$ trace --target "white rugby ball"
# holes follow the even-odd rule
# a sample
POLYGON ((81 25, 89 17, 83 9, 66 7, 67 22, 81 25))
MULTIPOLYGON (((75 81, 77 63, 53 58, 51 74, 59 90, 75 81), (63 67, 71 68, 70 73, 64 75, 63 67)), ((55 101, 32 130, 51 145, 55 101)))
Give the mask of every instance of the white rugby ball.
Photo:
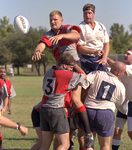
POLYGON ((26 34, 28 33, 30 27, 29 22, 30 21, 26 20, 28 19, 23 16, 19 15, 15 17, 14 20, 14 27, 16 31, 16 32, 26 34))

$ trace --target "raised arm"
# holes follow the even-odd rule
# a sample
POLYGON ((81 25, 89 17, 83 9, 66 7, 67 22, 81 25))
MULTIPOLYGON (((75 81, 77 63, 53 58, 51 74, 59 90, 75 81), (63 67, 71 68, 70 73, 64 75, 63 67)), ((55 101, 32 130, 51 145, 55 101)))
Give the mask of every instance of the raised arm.
POLYGON ((43 43, 39 43, 35 49, 33 56, 32 55, 32 60, 35 60, 36 61, 41 59, 41 56, 44 56, 46 54, 42 54, 42 53, 46 47, 47 46, 43 43))

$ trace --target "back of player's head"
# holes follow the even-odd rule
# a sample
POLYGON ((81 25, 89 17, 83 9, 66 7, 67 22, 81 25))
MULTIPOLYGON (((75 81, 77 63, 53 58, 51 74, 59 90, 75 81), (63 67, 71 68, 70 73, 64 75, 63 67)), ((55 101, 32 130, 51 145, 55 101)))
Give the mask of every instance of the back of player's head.
POLYGON ((124 63, 117 61, 116 62, 112 64, 111 68, 111 72, 117 76, 121 76, 120 77, 125 73, 126 69, 126 65, 124 63))
POLYGON ((72 55, 68 54, 70 53, 64 53, 66 54, 62 54, 60 57, 58 64, 60 66, 61 64, 72 65, 70 64, 75 64, 76 62, 72 55))
POLYGON ((61 17, 62 19, 62 13, 61 12, 57 10, 53 10, 49 15, 49 17, 51 17, 55 15, 57 15, 61 17))
POLYGON ((89 10, 93 11, 94 14, 95 12, 95 6, 92 4, 85 4, 83 7, 83 11, 89 10))

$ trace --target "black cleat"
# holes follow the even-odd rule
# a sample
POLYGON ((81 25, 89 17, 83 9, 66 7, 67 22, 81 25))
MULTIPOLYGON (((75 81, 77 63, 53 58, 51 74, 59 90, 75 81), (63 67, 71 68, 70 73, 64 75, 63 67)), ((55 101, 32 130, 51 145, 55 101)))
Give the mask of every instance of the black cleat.
POLYGON ((90 134, 85 134, 85 142, 86 144, 85 145, 86 149, 94 146, 94 138, 92 133, 88 133, 90 134))

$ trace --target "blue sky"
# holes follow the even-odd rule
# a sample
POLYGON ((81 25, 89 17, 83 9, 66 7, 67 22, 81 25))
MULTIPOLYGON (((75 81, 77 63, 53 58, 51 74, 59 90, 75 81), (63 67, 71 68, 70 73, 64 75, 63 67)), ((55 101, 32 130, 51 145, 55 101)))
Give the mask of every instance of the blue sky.
POLYGON ((83 8, 84 4, 91 3, 95 5, 96 6, 95 15, 95 20, 99 21, 105 25, 109 33, 111 25, 112 27, 113 23, 116 23, 123 24, 125 31, 129 31, 129 25, 132 24, 132 0, 1 0, 0 9, 0 16, 1 20, 5 15, 9 20, 10 18, 10 23, 13 24, 14 17, 18 15, 22 15, 26 17, 29 20, 30 26, 34 27, 38 27, 40 26, 45 27, 50 30, 49 21, 49 13, 53 10, 59 10, 62 12, 64 21, 63 24, 65 24, 78 25, 83 19, 82 6, 83 8))

